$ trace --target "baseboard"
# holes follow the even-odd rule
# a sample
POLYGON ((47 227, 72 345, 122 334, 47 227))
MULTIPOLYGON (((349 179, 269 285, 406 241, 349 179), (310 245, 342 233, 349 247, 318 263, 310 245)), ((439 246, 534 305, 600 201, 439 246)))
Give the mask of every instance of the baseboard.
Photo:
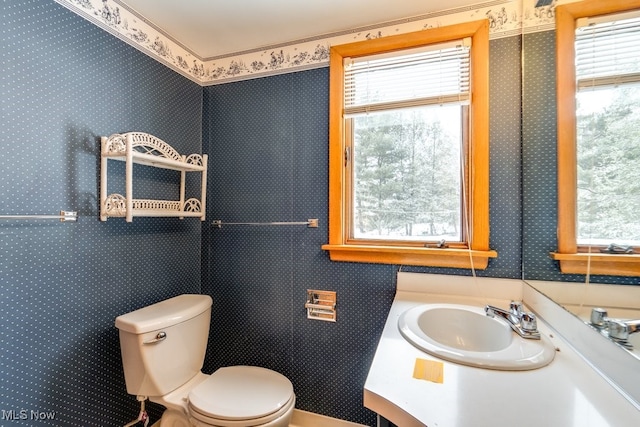
POLYGON ((290 427, 367 427, 363 425, 318 414, 297 409, 294 409, 290 425, 290 427))

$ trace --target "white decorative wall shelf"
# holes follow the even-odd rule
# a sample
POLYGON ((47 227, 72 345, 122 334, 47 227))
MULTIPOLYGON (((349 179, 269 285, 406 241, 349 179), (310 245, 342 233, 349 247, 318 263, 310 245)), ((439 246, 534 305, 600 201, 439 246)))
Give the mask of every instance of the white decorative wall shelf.
POLYGON ((129 132, 121 134, 114 134, 108 137, 101 137, 101 166, 100 215, 101 221, 105 221, 110 217, 125 217, 127 222, 131 222, 134 217, 197 217, 204 222, 206 209, 207 155, 192 154, 188 156, 181 155, 167 143, 152 135, 140 132, 129 132), (140 164, 152 167, 181 171, 180 200, 165 200, 133 199, 133 164, 140 164), (107 195, 108 165, 109 160, 125 161, 125 196, 115 193, 107 195), (201 172, 201 199, 191 198, 185 201, 185 181, 187 172, 201 172))

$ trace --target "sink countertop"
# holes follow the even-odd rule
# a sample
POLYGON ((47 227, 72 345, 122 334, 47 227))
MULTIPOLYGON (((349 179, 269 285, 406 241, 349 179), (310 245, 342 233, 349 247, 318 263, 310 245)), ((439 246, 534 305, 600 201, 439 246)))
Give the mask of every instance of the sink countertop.
POLYGON ((400 427, 424 426, 433 427, 478 427, 504 425, 559 427, 575 426, 586 427, 635 427, 640 425, 640 411, 617 391, 543 321, 538 318, 538 329, 549 338, 557 349, 554 360, 548 366, 528 371, 499 371, 464 366, 436 358, 414 347, 401 336, 397 324, 399 316, 408 309, 424 303, 450 303, 481 306, 489 304, 507 308, 510 300, 522 300, 522 282, 518 280, 478 278, 407 273, 398 273, 398 289, 369 371, 364 390, 364 405, 400 427), (416 359, 440 361, 444 364, 443 383, 438 383, 412 378, 416 359))

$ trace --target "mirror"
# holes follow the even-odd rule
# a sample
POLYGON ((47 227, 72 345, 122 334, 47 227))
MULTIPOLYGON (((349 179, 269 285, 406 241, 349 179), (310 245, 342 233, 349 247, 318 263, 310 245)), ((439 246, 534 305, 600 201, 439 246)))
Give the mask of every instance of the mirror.
MULTIPOLYGON (((523 280, 584 322, 587 332, 592 308, 601 307, 608 311, 608 316, 626 319, 640 319, 640 277, 611 276, 587 274, 562 274, 557 261, 551 258, 550 253, 558 250, 557 227, 558 221, 557 148, 556 63, 555 0, 523 0, 522 52, 523 56, 522 79, 522 165, 523 211, 522 268, 523 280), (535 7, 539 4, 548 4, 541 7, 535 7)), ((603 335, 593 334, 593 338, 589 337, 589 345, 596 347, 605 355, 614 354, 611 359, 623 360, 625 366, 631 365, 632 371, 637 369, 640 362, 640 333, 636 333, 630 340, 634 346, 632 350, 613 343, 603 335)), ((621 368, 607 365, 606 360, 603 366, 597 366, 604 372, 621 368)), ((637 391, 626 390, 639 403, 640 395, 637 391)), ((589 271, 589 262, 587 258, 585 271, 589 271)))

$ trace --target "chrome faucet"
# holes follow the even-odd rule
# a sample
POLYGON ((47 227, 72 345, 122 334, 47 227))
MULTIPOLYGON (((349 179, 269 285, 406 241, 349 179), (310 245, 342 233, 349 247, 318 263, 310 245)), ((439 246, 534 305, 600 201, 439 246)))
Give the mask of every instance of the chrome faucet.
POLYGON ((590 319, 590 324, 614 341, 629 349, 633 349, 633 347, 628 341, 630 334, 640 332, 640 320, 625 320, 613 318, 609 318, 606 310, 601 308, 592 308, 590 319))
POLYGON ((522 308, 522 303, 518 301, 511 301, 510 306, 508 311, 500 308, 489 305, 485 306, 485 312, 487 316, 500 318, 505 320, 514 331, 523 338, 532 339, 540 339, 540 334, 537 328, 537 323, 536 316, 532 313, 524 312, 522 308))

